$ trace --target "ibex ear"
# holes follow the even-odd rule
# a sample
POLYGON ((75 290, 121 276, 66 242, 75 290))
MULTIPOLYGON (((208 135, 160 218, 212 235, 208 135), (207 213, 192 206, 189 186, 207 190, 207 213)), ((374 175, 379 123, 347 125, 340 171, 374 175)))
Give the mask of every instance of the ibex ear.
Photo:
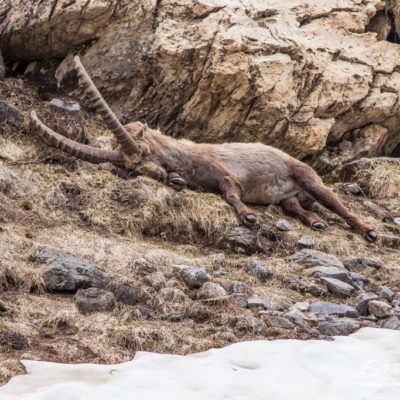
POLYGON ((137 139, 140 140, 142 140, 143 139, 148 127, 147 124, 148 123, 144 123, 143 127, 137 135, 137 139))

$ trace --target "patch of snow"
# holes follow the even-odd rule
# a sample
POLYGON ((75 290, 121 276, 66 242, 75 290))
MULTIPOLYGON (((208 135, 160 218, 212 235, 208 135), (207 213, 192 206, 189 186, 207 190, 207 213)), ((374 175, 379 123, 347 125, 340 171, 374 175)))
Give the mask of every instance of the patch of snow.
POLYGON ((195 400, 216 399, 220 400, 295 399, 343 400, 364 399, 398 400, 400 391, 400 332, 386 329, 364 328, 347 337, 336 337, 334 341, 313 340, 307 341, 295 340, 253 341, 234 344, 224 348, 186 356, 138 352, 133 361, 115 365, 102 365, 86 364, 72 365, 33 361, 22 361, 28 371, 27 375, 17 376, 0 389, 0 400, 81 400, 85 399, 108 400, 154 400, 195 400))

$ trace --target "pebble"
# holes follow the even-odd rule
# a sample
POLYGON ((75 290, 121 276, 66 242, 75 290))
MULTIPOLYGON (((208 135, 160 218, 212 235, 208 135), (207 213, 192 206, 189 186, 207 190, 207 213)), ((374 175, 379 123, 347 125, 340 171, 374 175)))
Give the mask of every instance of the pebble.
POLYGON ((75 296, 75 300, 77 304, 78 308, 81 313, 87 313, 99 311, 107 311, 112 309, 115 305, 115 299, 113 293, 109 291, 99 288, 92 287, 87 289, 80 289, 76 292, 75 296))
POLYGON ((50 102, 53 108, 54 108, 61 111, 65 111, 70 113, 79 114, 80 112, 80 106, 78 103, 71 101, 63 100, 55 98, 50 101, 50 102))
POLYGON ((307 268, 310 268, 318 266, 334 267, 343 269, 343 265, 341 261, 334 256, 317 250, 309 249, 302 249, 290 257, 290 260, 299 264, 303 265, 307 268))
POLYGON ((142 316, 146 321, 148 319, 151 318, 151 313, 149 309, 143 306, 139 306, 141 307, 139 309, 142 316))
POLYGON ((326 321, 320 323, 318 330, 321 334, 329 336, 344 335, 348 335, 360 328, 360 322, 349 318, 342 318, 330 317, 330 320, 326 321))
POLYGON ((249 260, 245 262, 246 267, 246 271, 250 274, 256 276, 262 282, 264 282, 275 274, 275 270, 274 268, 269 266, 265 263, 261 261, 255 260, 249 260))
POLYGON ((400 330, 400 320, 397 316, 393 316, 386 320, 382 327, 388 329, 396 330, 400 330))
POLYGON ((291 223, 285 219, 279 219, 276 224, 275 226, 280 230, 283 231, 290 231, 295 229, 291 223))
POLYGON ((211 282, 205 282, 201 287, 198 294, 199 298, 208 299, 218 297, 225 296, 228 294, 227 293, 223 287, 218 284, 211 282))
POLYGON ((370 313, 378 318, 385 318, 391 315, 391 312, 392 308, 389 304, 384 301, 380 300, 370 300, 368 304, 368 309, 370 313))
POLYGON ((261 307, 262 307, 267 310, 274 310, 274 307, 271 306, 267 300, 259 298, 249 298, 248 301, 248 308, 261 307))
POLYGON ((358 184, 356 183, 351 183, 346 185, 350 192, 351 193, 354 195, 358 195, 357 196, 362 194, 362 192, 358 184))
POLYGON ((339 317, 343 317, 356 318, 359 316, 358 311, 353 307, 347 304, 339 304, 323 301, 311 303, 307 311, 317 314, 328 315, 335 315, 339 317))
POLYGON ((247 308, 248 306, 248 297, 246 294, 242 293, 232 293, 232 296, 235 300, 237 306, 241 308, 247 308))
POLYGON ((370 282, 368 278, 361 274, 354 272, 350 272, 350 276, 352 280, 352 283, 355 288, 359 290, 364 290, 364 289, 370 282))
POLYGON ((328 290, 332 292, 334 294, 345 297, 349 296, 353 293, 354 289, 354 287, 344 282, 337 279, 326 277, 321 277, 320 279, 322 283, 324 283, 328 286, 328 290))
POLYGON ((375 300, 378 299, 378 296, 374 294, 368 293, 363 293, 356 298, 356 309, 358 312, 360 316, 367 316, 369 313, 368 308, 368 304, 371 300, 375 300))
POLYGON ((180 274, 185 283, 191 288, 199 288, 205 283, 210 281, 211 279, 204 269, 196 268, 185 268, 180 270, 180 274))
POLYGON ((394 223, 398 225, 400 225, 400 217, 395 217, 393 220, 394 223))
POLYGON ((365 257, 360 258, 348 259, 343 260, 343 265, 344 263, 345 268, 351 271, 361 271, 369 267, 375 269, 379 269, 383 266, 382 265, 378 260, 371 258, 365 257))
POLYGON ((380 298, 390 302, 392 301, 395 295, 395 294, 389 287, 385 286, 380 286, 378 289, 377 294, 380 298))
POLYGON ((311 236, 305 235, 307 236, 302 236, 297 242, 298 245, 307 248, 314 246, 312 245, 314 244, 311 236))

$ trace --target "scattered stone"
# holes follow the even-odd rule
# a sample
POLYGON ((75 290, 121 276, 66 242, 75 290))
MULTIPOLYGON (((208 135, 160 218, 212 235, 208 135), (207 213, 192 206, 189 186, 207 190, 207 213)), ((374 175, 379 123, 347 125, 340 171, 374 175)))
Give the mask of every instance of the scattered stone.
POLYGON ((314 244, 311 236, 306 235, 304 236, 303 236, 297 241, 298 245, 307 248, 314 246, 312 245, 314 244))
POLYGON ((80 114, 80 105, 76 102, 69 100, 65 100, 54 98, 50 102, 53 109, 60 111, 66 112, 72 114, 80 114))
POLYGON ((345 304, 339 304, 322 301, 314 303, 311 303, 307 311, 314 313, 318 315, 335 315, 339 317, 343 317, 356 318, 359 316, 358 311, 353 307, 349 305, 345 304))
POLYGON ((296 310, 303 312, 308 311, 310 304, 308 301, 304 301, 302 302, 298 302, 291 306, 290 309, 291 311, 296 310))
POLYGON ((342 318, 330 317, 330 320, 326 321, 320 323, 318 330, 321 334, 329 336, 344 335, 348 335, 360 328, 360 322, 349 318, 342 318))
POLYGON ((229 276, 230 274, 229 272, 222 270, 219 270, 215 271, 215 274, 222 276, 229 276))
POLYGON ((400 300, 393 300, 392 302, 392 306, 398 308, 400 308, 400 300))
POLYGON ((15 107, 8 103, 3 100, 0 100, 0 121, 4 122, 5 124, 11 128, 16 130, 20 129, 23 123, 24 119, 23 114, 15 107))
POLYGON ((199 298, 208 299, 217 297, 226 296, 227 294, 224 288, 218 284, 211 282, 207 282, 202 285, 202 286, 199 291, 198 296, 199 294, 199 298))
POLYGON ((389 304, 384 301, 380 300, 370 300, 368 304, 368 309, 370 313, 378 318, 385 318, 391 315, 392 308, 389 304))
POLYGON ((361 274, 355 272, 351 272, 349 273, 352 280, 352 283, 355 288, 359 290, 364 290, 364 289, 370 282, 368 278, 361 274))
POLYGON ((310 268, 318 266, 334 267, 339 268, 343 268, 343 265, 339 259, 332 255, 327 254, 317 250, 307 249, 302 249, 290 257, 290 260, 299 264, 303 265, 307 268, 310 268))
POLYGON ((400 330, 400 320, 397 316, 393 316, 386 320, 382 327, 388 329, 396 330, 400 330))
POLYGON ((5 75, 5 66, 1 51, 0 49, 0 79, 4 79, 5 75))
POLYGON ((108 275, 97 266, 82 258, 69 254, 57 249, 45 247, 40 249, 36 256, 36 261, 48 264, 42 272, 42 276, 46 289, 51 290, 75 292, 78 288, 105 287, 109 280, 108 275))
POLYGON ((183 291, 178 288, 166 287, 167 288, 162 288, 160 291, 160 295, 164 300, 168 302, 179 303, 184 303, 187 297, 183 291))
POLYGON ((400 238, 399 236, 387 235, 380 235, 379 238, 382 245, 395 249, 396 249, 400 248, 400 238))
POLYGON ((275 226, 280 230, 283 231, 290 231, 295 229, 291 223, 285 219, 279 219, 276 224, 275 226))
POLYGON ((99 311, 107 311, 112 309, 115 305, 115 299, 113 293, 109 291, 99 288, 92 287, 87 289, 80 289, 75 293, 75 298, 78 308, 81 313, 87 313, 99 311))
POLYGON ((275 308, 271 306, 267 300, 266 299, 256 298, 249 298, 248 301, 248 308, 262 307, 267 310, 275 310, 275 308))
POLYGON ((389 287, 385 286, 380 286, 378 289, 377 294, 380 298, 385 300, 389 302, 392 302, 393 298, 394 298, 395 294, 389 287))
POLYGON ((354 289, 354 287, 344 282, 337 279, 326 277, 321 277, 320 279, 322 283, 324 283, 328 286, 328 290, 332 292, 334 294, 345 297, 349 296, 353 293, 354 289))
POLYGON ((232 294, 233 293, 237 293, 248 294, 248 290, 247 286, 244 282, 238 281, 227 281, 229 280, 222 282, 221 281, 221 285, 228 293, 232 294))
POLYGON ((303 314, 298 310, 292 310, 284 314, 285 318, 286 317, 292 322, 296 325, 303 326, 305 326, 303 314))
POLYGON ((264 262, 256 260, 249 260, 245 262, 246 267, 246 271, 250 274, 256 276, 262 282, 264 282, 275 274, 275 269, 272 267, 267 266, 264 262))
POLYGON ((379 269, 383 266, 381 264, 378 260, 371 258, 364 257, 360 258, 348 259, 343 260, 343 265, 344 263, 345 268, 351 271, 362 271, 367 268, 369 267, 370 268, 379 269))
POLYGON ((350 183, 352 184, 347 184, 346 186, 350 192, 351 193, 354 195, 358 196, 362 194, 362 192, 358 184, 356 183, 350 183))
POLYGON ((149 309, 143 306, 139 306, 141 307, 139 309, 142 316, 146 321, 148 319, 151 318, 151 313, 149 309))
POLYGON ((162 288, 166 287, 166 280, 162 272, 158 271, 153 273, 152 273, 145 276, 144 281, 156 290, 160 290, 162 288))
POLYGON ((204 269, 196 268, 185 268, 180 270, 180 274, 185 283, 191 288, 199 288, 205 283, 210 281, 211 279, 204 269))
POLYGON ((393 220, 394 223, 398 225, 400 225, 400 217, 395 217, 393 220))
POLYGON ((262 314, 262 319, 266 326, 270 327, 274 327, 284 329, 291 329, 295 328, 295 325, 288 319, 281 316, 275 315, 268 315, 262 314))
POLYGON ((139 294, 137 290, 125 284, 120 284, 115 282, 111 282, 107 285, 107 289, 111 291, 114 295, 117 301, 121 302, 128 305, 135 305, 139 300, 139 294))
POLYGON ((364 294, 359 295, 356 300, 356 309, 358 312, 360 316, 366 316, 369 314, 368 307, 368 303, 372 300, 378 299, 378 296, 374 294, 368 293, 362 293, 364 294))
POLYGON ((239 226, 234 228, 227 232, 223 240, 224 246, 240 254, 253 254, 257 252, 269 254, 273 250, 268 239, 261 235, 260 236, 258 231, 247 228, 243 226, 239 226))
POLYGON ((301 292, 309 293, 314 296, 317 297, 321 296, 326 295, 328 291, 326 285, 316 284, 318 283, 311 281, 302 279, 297 285, 297 289, 301 292))
POLYGON ((325 277, 333 278, 344 282, 350 284, 354 283, 349 273, 346 269, 342 268, 333 267, 317 266, 318 267, 313 267, 306 270, 305 273, 308 275, 310 275, 318 278, 325 277))
POLYGON ((248 297, 246 294, 242 293, 232 293, 232 296, 235 300, 237 306, 241 308, 247 308, 248 306, 248 297))

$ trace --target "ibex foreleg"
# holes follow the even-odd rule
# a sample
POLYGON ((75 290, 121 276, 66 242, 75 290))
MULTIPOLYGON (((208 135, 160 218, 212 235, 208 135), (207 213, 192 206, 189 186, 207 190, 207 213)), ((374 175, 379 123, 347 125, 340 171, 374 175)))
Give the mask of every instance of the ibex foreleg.
POLYGON ((304 209, 301 205, 296 197, 292 197, 281 201, 279 204, 287 214, 296 218, 297 218, 305 224, 316 230, 324 230, 326 227, 326 223, 319 216, 312 212, 304 209))
POLYGON ((250 227, 254 227, 257 223, 257 219, 254 213, 247 207, 241 202, 242 189, 238 181, 234 178, 230 176, 225 176, 219 180, 219 187, 227 202, 229 204, 234 207, 238 215, 240 220, 245 226, 250 227))

